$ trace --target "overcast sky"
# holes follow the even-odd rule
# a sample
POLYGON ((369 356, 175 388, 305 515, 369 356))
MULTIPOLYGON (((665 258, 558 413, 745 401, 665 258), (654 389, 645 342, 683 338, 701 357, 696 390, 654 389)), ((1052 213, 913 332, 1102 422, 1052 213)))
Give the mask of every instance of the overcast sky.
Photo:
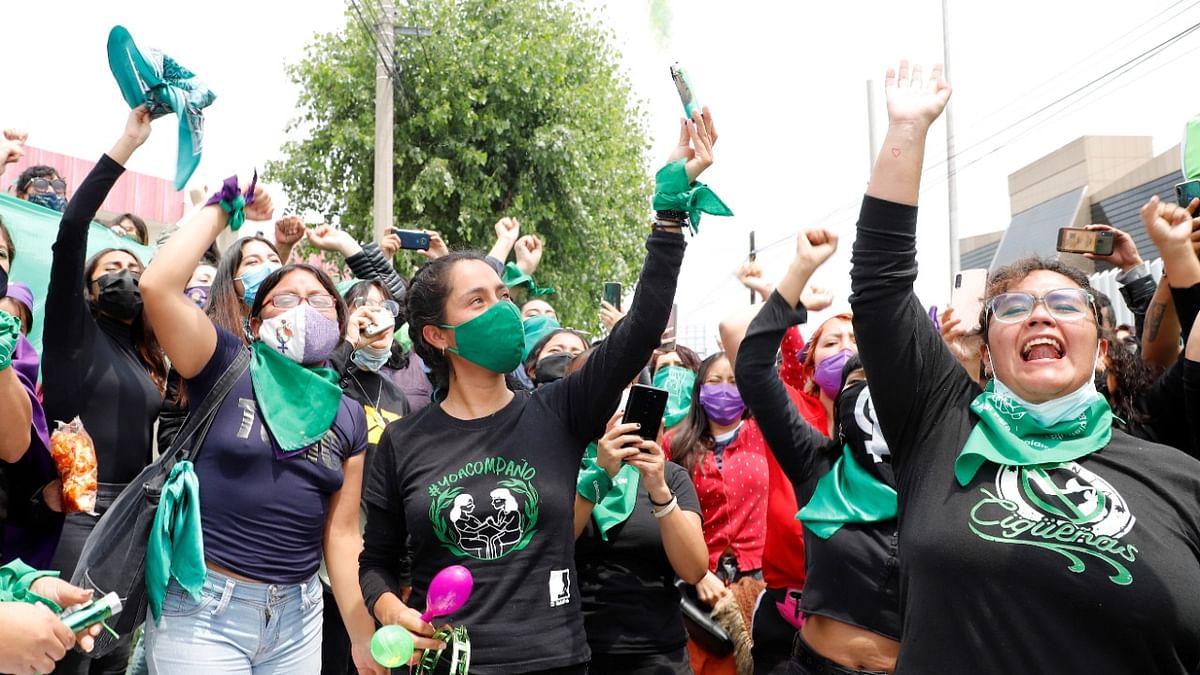
MULTIPOLYGON (((820 222, 844 237, 838 256, 818 274, 845 305, 852 226, 868 173, 866 80, 877 79, 877 128, 881 137, 886 125, 881 75, 901 57, 928 64, 942 59, 941 3, 937 0, 893 2, 667 2, 671 16, 666 37, 654 30, 647 0, 629 0, 601 6, 600 14, 616 33, 625 68, 645 106, 655 142, 649 169, 657 168, 673 143, 680 107, 666 69, 675 60, 688 67, 700 100, 712 107, 721 133, 716 164, 704 177, 738 215, 727 220, 708 216, 690 248, 680 288, 681 324, 712 323, 747 295, 730 274, 744 256, 748 232, 755 229, 760 247, 820 222)), ((1028 120, 1027 116, 1200 21, 1200 2, 1040 0, 981 3, 950 0, 952 102, 959 156, 958 197, 962 237, 1002 229, 1010 219, 1006 175, 1084 134, 1152 135, 1156 154, 1178 143, 1184 121, 1200 111, 1194 91, 1200 32, 1190 34, 1104 87, 1095 86, 1028 120)), ((5 48, 11 67, 0 103, 0 124, 29 130, 31 145, 90 159, 107 150, 122 129, 126 112, 104 55, 109 27, 123 23, 140 44, 159 47, 202 76, 220 98, 206 113, 205 155, 196 177, 213 183, 276 157, 287 121, 295 114, 296 93, 282 66, 298 59, 315 31, 337 30, 343 23, 343 0, 296 2, 209 0, 201 5, 173 0, 59 0, 51 12, 6 33, 5 48)), ((926 304, 944 304, 948 294, 947 214, 944 166, 926 174, 922 198, 919 293, 926 304)), ((175 120, 156 122, 154 137, 130 164, 134 170, 170 178, 175 164, 175 120)), ((794 245, 788 240, 759 255, 770 276, 782 274, 794 245)), ((927 167, 942 164, 946 130, 941 122, 933 129, 927 167)))

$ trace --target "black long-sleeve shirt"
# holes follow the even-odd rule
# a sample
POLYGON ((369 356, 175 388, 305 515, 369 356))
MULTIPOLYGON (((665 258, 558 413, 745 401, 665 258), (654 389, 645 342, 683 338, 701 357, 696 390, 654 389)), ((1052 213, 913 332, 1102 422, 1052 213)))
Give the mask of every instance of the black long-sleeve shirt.
MULTIPOLYGON (((900 633, 896 519, 881 522, 847 524, 825 540, 805 527, 804 536, 806 579, 800 605, 804 613, 822 615, 899 640, 900 633)), ((794 309, 776 292, 772 294, 750 325, 738 351, 736 377, 743 400, 753 414, 770 449, 795 490, 797 503, 802 507, 810 501, 820 479, 827 474, 841 454, 841 444, 822 435, 801 416, 774 368, 776 353, 788 327, 807 321, 807 311, 802 307, 794 309)))
POLYGON ((403 558, 406 539, 411 541, 413 589, 408 605, 422 609, 432 576, 447 565, 462 564, 474 574, 474 592, 463 609, 442 620, 469 626, 473 650, 471 673, 489 675, 537 671, 585 663, 589 658, 575 564, 574 501, 579 464, 587 443, 601 435, 621 391, 632 381, 659 343, 669 315, 685 247, 683 236, 655 231, 646 242, 649 252, 630 312, 579 371, 534 393, 515 392, 511 403, 488 417, 467 420, 454 418, 435 403, 387 427, 362 490, 368 513, 359 578, 369 608, 386 592, 400 593, 396 567, 403 558))
POLYGON ((859 351, 870 383, 875 411, 891 451, 899 495, 902 644, 896 673, 1094 674, 1163 673, 1186 675, 1200 667, 1200 466, 1200 462, 1174 449, 1140 440, 1115 429, 1107 446, 1071 462, 1023 467, 1002 467, 986 462, 965 487, 954 478, 954 462, 979 419, 968 407, 981 390, 952 357, 912 290, 916 275, 916 208, 868 197, 864 197, 852 258, 852 307, 859 351))
POLYGON ((153 425, 163 400, 136 348, 133 327, 103 316, 94 316, 85 293, 84 269, 89 226, 95 214, 124 169, 105 154, 76 190, 65 210, 53 248, 50 280, 45 305, 42 363, 44 406, 48 421, 68 421, 79 415, 96 446, 100 482, 122 484, 132 480, 151 459, 153 425))

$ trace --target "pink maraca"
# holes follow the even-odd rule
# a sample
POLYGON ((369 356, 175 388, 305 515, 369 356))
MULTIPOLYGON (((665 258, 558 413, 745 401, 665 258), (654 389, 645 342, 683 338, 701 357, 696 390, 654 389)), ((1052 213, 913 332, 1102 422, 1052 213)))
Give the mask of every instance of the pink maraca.
POLYGON ((427 609, 420 617, 422 622, 428 622, 433 618, 448 615, 456 611, 465 604, 473 589, 473 577, 468 569, 459 565, 454 565, 441 570, 431 581, 427 595, 427 609))

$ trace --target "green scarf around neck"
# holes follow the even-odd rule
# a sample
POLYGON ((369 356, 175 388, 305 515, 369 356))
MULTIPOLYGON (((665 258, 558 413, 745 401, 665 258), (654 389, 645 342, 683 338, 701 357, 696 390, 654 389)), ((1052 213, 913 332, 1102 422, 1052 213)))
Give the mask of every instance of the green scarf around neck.
MULTIPOLYGON (((612 487, 604 497, 593 506, 592 515, 602 540, 608 541, 607 531, 627 520, 635 508, 640 484, 640 473, 635 466, 624 464, 612 481, 612 487)), ((585 469, 597 465, 596 460, 598 449, 597 443, 593 442, 586 449, 580 465, 585 469)))
POLYGON ((1106 398, 1098 395, 1079 416, 1048 425, 1039 424, 1018 399, 995 390, 994 381, 990 381, 983 391, 969 406, 980 418, 955 461, 955 476, 960 485, 967 486, 985 461, 1005 466, 1023 466, 1069 462, 1101 449, 1109 443, 1112 433, 1112 413, 1106 398))
POLYGON ((327 368, 307 368, 291 360, 260 340, 253 343, 253 356, 249 367, 254 395, 264 423, 284 454, 299 451, 319 441, 331 428, 341 401, 342 391, 338 384, 340 378, 336 372, 327 368))
POLYGON ((848 443, 829 471, 819 479, 812 497, 796 516, 812 532, 823 539, 827 539, 837 532, 844 524, 878 522, 893 519, 897 516, 897 492, 865 470, 854 459, 848 443))

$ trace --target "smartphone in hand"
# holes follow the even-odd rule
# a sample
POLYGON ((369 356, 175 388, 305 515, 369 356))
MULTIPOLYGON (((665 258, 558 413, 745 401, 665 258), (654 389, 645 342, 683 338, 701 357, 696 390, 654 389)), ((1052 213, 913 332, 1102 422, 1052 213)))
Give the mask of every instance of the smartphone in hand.
POLYGON ((690 120, 694 112, 701 110, 701 106, 695 96, 693 87, 687 73, 680 64, 676 63, 670 67, 671 77, 676 87, 683 105, 686 117, 690 120))
POLYGON ((1113 253, 1115 241, 1115 234, 1111 231, 1067 227, 1059 229, 1056 249, 1061 252, 1076 253, 1090 253, 1100 256, 1107 256, 1113 253))
POLYGON ((622 285, 618 282, 605 282, 603 288, 603 300, 611 305, 616 309, 620 311, 622 308, 621 304, 622 294, 622 285))
POLYGON ((960 320, 963 327, 970 332, 980 327, 979 320, 986 289, 987 275, 987 269, 968 269, 956 274, 951 296, 950 306, 954 311, 954 316, 960 320))
POLYGON ((408 250, 429 250, 430 246, 430 235, 423 231, 415 230, 406 230, 398 228, 392 228, 392 232, 399 237, 401 245, 401 249, 408 250))
POLYGON ((642 425, 637 432, 643 439, 652 441, 656 439, 661 426, 668 398, 668 390, 645 385, 632 385, 625 407, 622 424, 635 423, 642 425))
POLYGON ((1182 207, 1186 208, 1194 198, 1200 198, 1200 180, 1189 180, 1175 185, 1175 190, 1178 204, 1182 207))

